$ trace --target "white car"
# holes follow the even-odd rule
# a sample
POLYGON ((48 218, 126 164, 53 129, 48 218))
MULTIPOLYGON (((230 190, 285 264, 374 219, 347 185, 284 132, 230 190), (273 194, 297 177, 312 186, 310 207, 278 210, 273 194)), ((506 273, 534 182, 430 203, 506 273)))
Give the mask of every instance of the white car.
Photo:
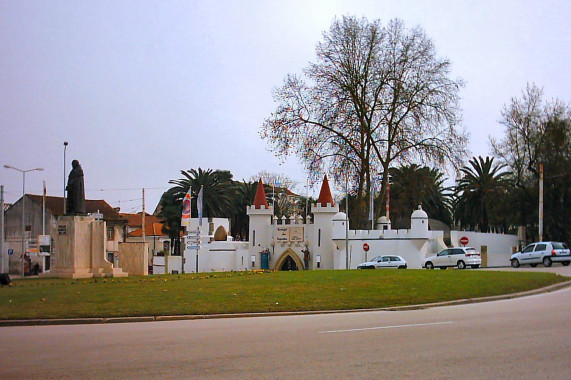
POLYGON ((520 252, 513 254, 510 258, 511 265, 513 268, 517 268, 521 265, 529 264, 530 266, 534 267, 541 263, 546 267, 550 267, 553 262, 561 262, 562 265, 567 266, 571 263, 570 249, 563 243, 559 242, 537 242, 528 245, 520 252))
POLYGON ((425 258, 422 263, 422 267, 428 269, 438 268, 445 269, 448 267, 456 267, 459 269, 465 269, 467 265, 477 269, 482 263, 480 252, 471 247, 453 247, 451 248, 445 249, 435 255, 425 258))
POLYGON ((357 269, 369 269, 384 268, 407 269, 407 263, 402 257, 394 255, 384 255, 382 256, 378 256, 368 262, 362 263, 358 265, 357 269))

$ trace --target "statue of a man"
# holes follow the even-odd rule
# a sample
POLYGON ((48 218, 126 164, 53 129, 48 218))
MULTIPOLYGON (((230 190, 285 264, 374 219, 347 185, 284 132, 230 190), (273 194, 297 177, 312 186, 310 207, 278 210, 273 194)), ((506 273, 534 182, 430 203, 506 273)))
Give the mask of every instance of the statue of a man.
POLYGON ((69 215, 86 214, 85 201, 84 178, 84 174, 81 166, 78 160, 72 160, 72 169, 69 175, 67 187, 66 186, 67 193, 66 210, 65 214, 69 215))

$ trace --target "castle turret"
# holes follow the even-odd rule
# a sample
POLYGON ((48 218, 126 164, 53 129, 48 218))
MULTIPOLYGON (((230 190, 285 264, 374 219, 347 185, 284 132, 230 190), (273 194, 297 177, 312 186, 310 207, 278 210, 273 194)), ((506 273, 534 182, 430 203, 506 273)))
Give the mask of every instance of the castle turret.
POLYGON ((420 204, 417 210, 414 211, 411 216, 411 234, 413 238, 428 238, 429 236, 428 216, 426 212, 422 208, 420 204))
POLYGON ((379 230, 391 230, 391 221, 386 216, 382 216, 378 218, 376 222, 376 229, 379 230))
MULTIPOLYGON (((335 251, 333 240, 333 217, 339 212, 339 208, 334 203, 328 182, 327 176, 325 176, 317 203, 313 205, 311 210, 314 215, 313 233, 311 238, 313 249, 313 258, 320 257, 320 263, 319 268, 334 269, 334 264, 332 252, 335 251)), ((314 258, 313 265, 314 270, 318 268, 317 263, 314 258)))
POLYGON ((247 213, 249 216, 249 240, 251 248, 250 253, 256 256, 254 268, 260 268, 260 262, 259 251, 270 247, 272 236, 271 232, 273 213, 274 213, 273 206, 269 206, 266 197, 262 181, 260 178, 252 207, 247 207, 247 213))

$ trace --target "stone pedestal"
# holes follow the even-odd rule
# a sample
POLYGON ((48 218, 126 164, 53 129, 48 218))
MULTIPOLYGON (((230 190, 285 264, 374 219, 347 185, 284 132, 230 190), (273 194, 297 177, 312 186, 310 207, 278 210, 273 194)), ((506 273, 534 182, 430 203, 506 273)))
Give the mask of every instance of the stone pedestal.
POLYGON ((112 263, 105 259, 106 248, 106 223, 91 216, 66 216, 59 217, 58 223, 55 254, 52 258, 52 267, 49 273, 44 274, 49 277, 70 278, 115 277, 127 277, 127 273, 123 272, 121 268, 114 268, 112 263))

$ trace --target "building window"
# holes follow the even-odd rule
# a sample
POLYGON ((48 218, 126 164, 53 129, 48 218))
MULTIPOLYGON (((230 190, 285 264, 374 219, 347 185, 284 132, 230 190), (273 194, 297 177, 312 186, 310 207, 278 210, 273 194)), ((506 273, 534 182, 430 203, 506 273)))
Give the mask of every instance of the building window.
POLYGON ((320 247, 321 237, 321 231, 322 230, 318 229, 318 247, 320 247))
POLYGON ((110 240, 114 240, 115 231, 114 227, 108 227, 107 230, 107 239, 110 240))

